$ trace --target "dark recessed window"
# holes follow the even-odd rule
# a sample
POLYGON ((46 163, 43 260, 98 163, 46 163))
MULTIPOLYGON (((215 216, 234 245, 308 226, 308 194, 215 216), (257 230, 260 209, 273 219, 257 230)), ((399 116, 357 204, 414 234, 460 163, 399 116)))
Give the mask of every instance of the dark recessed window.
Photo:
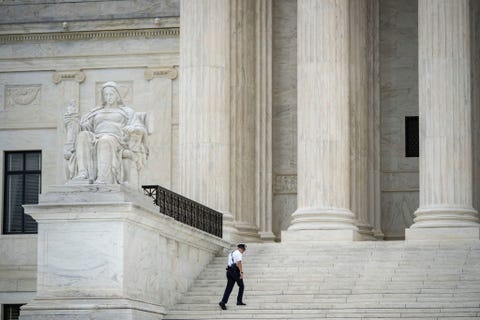
POLYGON ((419 157, 419 116, 412 116, 410 117, 405 117, 405 157, 419 157))
POLYGON ((4 188, 3 229, 4 234, 37 233, 37 223, 32 217, 24 213, 23 204, 37 204, 41 185, 41 151, 29 151, 19 152, 5 152, 4 188))
POLYGON ((21 304, 5 304, 7 305, 3 305, 3 320, 18 320, 19 318, 21 304))

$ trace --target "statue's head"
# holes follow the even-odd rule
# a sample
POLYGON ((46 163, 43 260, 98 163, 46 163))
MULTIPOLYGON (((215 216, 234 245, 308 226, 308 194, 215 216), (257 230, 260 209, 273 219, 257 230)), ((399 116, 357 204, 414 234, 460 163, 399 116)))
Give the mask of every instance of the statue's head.
POLYGON ((104 106, 108 104, 115 104, 118 106, 123 106, 124 104, 121 96, 119 91, 117 83, 113 81, 109 81, 105 83, 104 83, 101 90, 102 104, 104 106))

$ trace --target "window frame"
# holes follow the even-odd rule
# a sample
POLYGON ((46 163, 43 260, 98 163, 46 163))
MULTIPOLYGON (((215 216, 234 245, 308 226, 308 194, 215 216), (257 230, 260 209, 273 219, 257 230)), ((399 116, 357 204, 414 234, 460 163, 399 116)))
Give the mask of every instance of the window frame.
POLYGON ((36 174, 40 175, 40 179, 39 194, 41 193, 42 169, 43 163, 42 154, 42 150, 17 150, 13 151, 4 151, 3 157, 4 155, 3 194, 3 199, 2 222, 2 234, 5 235, 33 234, 38 234, 38 226, 35 231, 25 231, 25 211, 22 212, 22 232, 9 232, 7 229, 7 223, 11 223, 7 220, 6 214, 8 198, 7 185, 9 176, 20 175, 23 177, 22 188, 23 191, 22 204, 25 204, 26 191, 26 176, 29 174, 36 174), (23 169, 20 171, 12 171, 8 170, 8 156, 11 154, 23 154, 23 169), (38 153, 40 157, 41 165, 39 170, 26 170, 26 155, 29 153, 38 153))

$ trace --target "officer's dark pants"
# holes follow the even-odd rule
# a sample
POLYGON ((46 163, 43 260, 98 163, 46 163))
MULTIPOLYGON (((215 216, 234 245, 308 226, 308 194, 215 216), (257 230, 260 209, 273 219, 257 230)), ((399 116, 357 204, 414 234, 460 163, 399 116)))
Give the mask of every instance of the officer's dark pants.
POLYGON ((239 272, 238 274, 231 272, 227 271, 227 284, 222 301, 222 302, 226 304, 233 289, 235 282, 236 282, 239 287, 239 289, 237 299, 237 303, 242 302, 243 302, 243 298, 244 286, 243 279, 240 279, 239 272))

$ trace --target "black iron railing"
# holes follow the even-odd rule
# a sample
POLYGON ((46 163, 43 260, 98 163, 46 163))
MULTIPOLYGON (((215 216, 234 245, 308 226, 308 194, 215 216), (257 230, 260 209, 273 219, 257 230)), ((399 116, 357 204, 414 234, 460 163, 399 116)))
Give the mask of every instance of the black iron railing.
POLYGON ((171 217, 178 221, 204 231, 221 238, 222 237, 223 217, 221 213, 169 190, 157 185, 144 185, 142 187, 146 195, 154 199, 154 204, 158 205, 161 213, 171 217))

